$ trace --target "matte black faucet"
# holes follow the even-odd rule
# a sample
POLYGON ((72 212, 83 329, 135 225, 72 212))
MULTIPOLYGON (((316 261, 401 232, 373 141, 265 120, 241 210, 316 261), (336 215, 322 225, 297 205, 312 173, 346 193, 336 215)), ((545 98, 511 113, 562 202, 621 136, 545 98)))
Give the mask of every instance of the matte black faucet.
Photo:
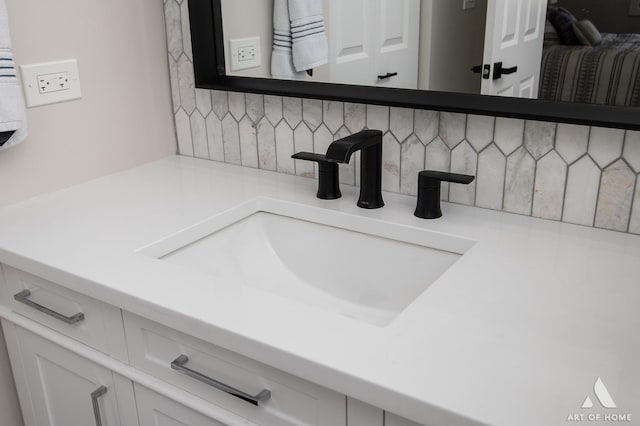
POLYGON ((424 219, 436 219, 442 217, 440 205, 441 191, 441 182, 449 182, 468 185, 474 181, 475 177, 470 175, 458 174, 426 170, 419 173, 417 200, 417 204, 414 216, 424 219))
POLYGON ((318 154, 306 152, 301 152, 293 155, 292 159, 316 162, 318 165, 319 176, 317 198, 325 200, 333 200, 341 197, 341 193, 339 185, 339 176, 338 163, 335 161, 327 160, 326 156, 318 154))
POLYGON ((369 209, 377 209, 385 206, 382 197, 382 152, 383 132, 376 130, 365 130, 360 132, 333 142, 329 147, 326 154, 326 159, 342 163, 349 163, 351 156, 357 151, 361 151, 361 179, 360 196, 357 205, 362 208, 369 209))

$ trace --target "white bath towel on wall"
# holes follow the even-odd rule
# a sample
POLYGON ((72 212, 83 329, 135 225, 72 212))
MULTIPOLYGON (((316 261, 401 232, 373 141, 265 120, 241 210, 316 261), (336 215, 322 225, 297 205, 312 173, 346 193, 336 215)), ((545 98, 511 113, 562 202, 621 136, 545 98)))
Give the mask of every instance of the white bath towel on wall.
POLYGON ((24 140, 27 136, 26 119, 25 109, 14 60, 11 48, 11 44, 9 32, 7 8, 5 0, 0 0, 0 146, 0 150, 14 146, 24 140))
POLYGON ((328 43, 325 30, 322 6, 322 0, 274 0, 274 31, 273 48, 271 65, 273 78, 301 80, 307 78, 307 71, 324 64, 328 63, 328 43))

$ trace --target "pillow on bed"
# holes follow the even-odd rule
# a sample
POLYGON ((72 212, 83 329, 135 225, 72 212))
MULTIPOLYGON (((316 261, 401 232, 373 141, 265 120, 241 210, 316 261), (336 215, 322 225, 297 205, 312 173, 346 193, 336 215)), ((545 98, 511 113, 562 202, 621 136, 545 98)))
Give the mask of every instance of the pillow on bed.
POLYGON ((559 36, 555 28, 547 18, 545 26, 544 41, 544 47, 545 49, 555 45, 560 45, 561 43, 559 36))
POLYGON ((572 24, 578 20, 566 9, 561 7, 553 7, 548 9, 548 18, 556 30, 563 45, 581 45, 580 41, 574 32, 572 24))
POLYGON ((573 22, 572 27, 575 34, 577 38, 578 38, 582 45, 587 46, 597 46, 601 44, 603 39, 601 34, 594 24, 589 20, 583 20, 579 21, 573 22))

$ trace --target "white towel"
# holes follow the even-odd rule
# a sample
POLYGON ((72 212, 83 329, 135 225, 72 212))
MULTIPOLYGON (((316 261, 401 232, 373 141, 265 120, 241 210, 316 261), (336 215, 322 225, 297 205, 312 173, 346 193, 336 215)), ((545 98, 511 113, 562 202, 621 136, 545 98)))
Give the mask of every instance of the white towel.
POLYGON ((26 116, 24 104, 11 49, 11 43, 9 34, 8 17, 5 0, 0 0, 0 146, 0 150, 9 148, 23 141, 27 137, 26 116))
POLYGON ((306 71, 321 65, 328 63, 328 44, 324 26, 322 6, 322 0, 274 0, 274 29, 273 48, 271 64, 272 77, 277 79, 298 80, 303 80, 307 78, 306 71))
POLYGON ((294 66, 297 71, 306 71, 328 63, 329 57, 328 41, 326 35, 324 22, 322 0, 289 0, 289 11, 291 26, 291 32, 293 43, 293 60, 294 66))

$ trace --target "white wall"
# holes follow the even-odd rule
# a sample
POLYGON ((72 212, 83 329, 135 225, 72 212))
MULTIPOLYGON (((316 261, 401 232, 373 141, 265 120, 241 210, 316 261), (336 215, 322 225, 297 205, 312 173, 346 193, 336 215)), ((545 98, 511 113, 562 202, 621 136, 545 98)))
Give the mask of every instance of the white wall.
POLYGON ((440 0, 433 0, 432 5, 430 52, 429 69, 429 84, 425 85, 423 80, 419 86, 431 90, 479 94, 481 89, 481 77, 477 74, 473 74, 470 69, 474 66, 482 63, 483 59, 487 6, 487 0, 477 0, 475 9, 462 10, 462 1, 440 0))
POLYGON ((14 148, 0 152, 0 207, 46 192, 52 191, 175 153, 177 149, 171 106, 162 0, 58 0, 54 1, 28 0, 8 0, 9 18, 17 64, 25 64, 62 59, 78 58, 83 99, 61 104, 28 109, 29 139, 14 148))
MULTIPOLYGON (((59 189, 173 154, 177 149, 171 103, 162 0, 60 0, 52 1, 30 0, 7 0, 16 62, 22 64, 72 58, 78 58, 83 95, 82 100, 28 110, 29 138, 16 147, 0 152, 0 206, 8 205, 43 193, 59 189)), ((2 426, 18 426, 19 412, 13 394, 10 371, 4 361, 4 339, 0 337, 0 407, 2 426)))

